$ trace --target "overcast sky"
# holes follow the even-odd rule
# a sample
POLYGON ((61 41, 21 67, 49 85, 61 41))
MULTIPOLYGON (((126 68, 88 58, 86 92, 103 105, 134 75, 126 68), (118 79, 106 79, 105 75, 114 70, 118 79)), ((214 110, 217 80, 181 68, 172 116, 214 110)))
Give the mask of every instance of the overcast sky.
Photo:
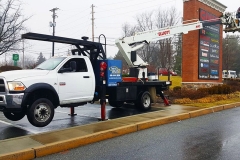
MULTIPOLYGON (((52 12, 49 11, 53 8, 59 8, 56 12, 57 16, 56 21, 55 35, 72 38, 79 39, 83 36, 87 36, 91 39, 92 36, 91 5, 94 5, 94 33, 97 38, 102 33, 107 37, 107 56, 114 56, 118 50, 114 45, 115 39, 122 36, 122 26, 126 21, 130 24, 135 24, 134 18, 137 14, 151 11, 155 11, 159 9, 165 9, 174 5, 182 15, 183 0, 113 0, 63 0, 22 0, 22 12, 25 17, 32 16, 25 24, 29 32, 39 33, 52 35, 53 28, 48 25, 52 20, 52 12)), ((41 51, 47 59, 50 57, 52 50, 52 43, 28 40, 26 42, 25 54, 36 56, 37 57, 41 51)), ((229 0, 219 0, 219 2, 227 6, 227 11, 236 11, 240 2, 229 0)), ((59 55, 66 54, 69 47, 66 45, 63 46, 55 43, 55 55, 59 55)), ((98 42, 98 38, 94 40, 98 42)))

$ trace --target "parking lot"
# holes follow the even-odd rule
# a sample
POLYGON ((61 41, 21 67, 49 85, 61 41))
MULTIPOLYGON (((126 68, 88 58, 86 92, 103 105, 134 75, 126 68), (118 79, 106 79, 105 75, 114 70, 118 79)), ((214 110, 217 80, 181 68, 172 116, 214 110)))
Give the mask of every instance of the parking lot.
MULTIPOLYGON (((22 120, 18 121, 11 121, 5 118, 2 112, 0 112, 0 140, 22 136, 41 133, 49 131, 59 130, 71 127, 76 126, 92 123, 95 123, 101 120, 101 109, 100 104, 87 104, 87 105, 76 107, 74 109, 76 115, 74 116, 70 116, 70 108, 60 108, 60 107, 55 110, 55 115, 52 122, 47 126, 45 127, 40 128, 32 126, 28 121, 26 115, 22 120)), ((114 108, 110 106, 106 105, 106 119, 109 120, 126 116, 129 116, 138 114, 143 113, 133 106, 129 105, 125 105, 124 107, 120 108, 114 108)), ((159 106, 164 106, 163 104, 159 104, 158 106, 154 106, 152 108, 149 112, 154 111, 161 110, 163 109, 159 106)))

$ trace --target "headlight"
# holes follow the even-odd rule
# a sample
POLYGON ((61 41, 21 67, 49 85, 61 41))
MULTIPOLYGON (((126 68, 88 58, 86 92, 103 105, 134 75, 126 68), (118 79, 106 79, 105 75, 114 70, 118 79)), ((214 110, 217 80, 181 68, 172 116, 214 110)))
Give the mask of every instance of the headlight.
POLYGON ((27 88, 22 84, 24 83, 18 82, 8 82, 8 87, 10 91, 23 91, 27 88))

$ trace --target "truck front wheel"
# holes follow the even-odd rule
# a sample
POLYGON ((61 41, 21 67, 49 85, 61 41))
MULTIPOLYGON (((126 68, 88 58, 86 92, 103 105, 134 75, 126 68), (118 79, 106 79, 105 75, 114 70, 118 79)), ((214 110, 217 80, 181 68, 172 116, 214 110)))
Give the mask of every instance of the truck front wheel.
POLYGON ((151 96, 149 92, 145 91, 146 92, 141 93, 138 98, 136 103, 137 107, 139 107, 141 110, 146 111, 151 109, 151 96))
POLYGON ((27 117, 29 122, 33 125, 37 127, 43 127, 48 125, 52 120, 54 116, 54 107, 51 101, 45 98, 40 98, 35 101, 28 110, 27 117))
POLYGON ((8 119, 12 121, 18 121, 22 119, 25 115, 25 113, 23 112, 3 112, 4 116, 8 119))

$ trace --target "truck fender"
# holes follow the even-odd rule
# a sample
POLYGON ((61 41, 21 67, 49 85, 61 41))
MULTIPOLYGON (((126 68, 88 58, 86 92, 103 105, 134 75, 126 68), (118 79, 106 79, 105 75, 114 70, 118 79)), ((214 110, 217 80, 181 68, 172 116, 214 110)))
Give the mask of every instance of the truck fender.
POLYGON ((51 103, 53 103, 55 107, 59 106, 59 97, 54 87, 49 84, 45 83, 36 83, 30 86, 25 90, 22 102, 22 107, 26 106, 29 98, 34 91, 42 89, 46 89, 52 91, 53 95, 52 95, 54 98, 54 102, 51 103))

